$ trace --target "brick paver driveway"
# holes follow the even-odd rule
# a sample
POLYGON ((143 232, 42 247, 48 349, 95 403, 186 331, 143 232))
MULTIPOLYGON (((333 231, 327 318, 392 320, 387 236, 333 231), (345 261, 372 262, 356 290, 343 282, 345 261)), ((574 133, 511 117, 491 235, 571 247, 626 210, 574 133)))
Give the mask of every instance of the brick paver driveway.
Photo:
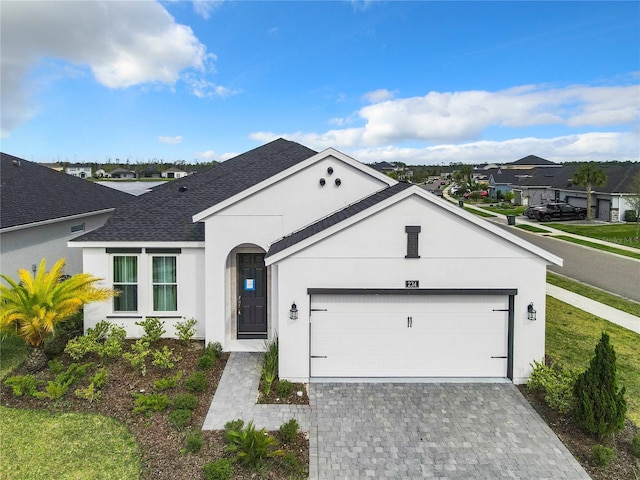
POLYGON ((512 384, 381 384, 318 383, 310 385, 313 428, 310 433, 318 439, 310 443, 318 448, 311 451, 311 475, 320 479, 399 478, 495 479, 504 478, 535 479, 589 479, 587 474, 512 384))

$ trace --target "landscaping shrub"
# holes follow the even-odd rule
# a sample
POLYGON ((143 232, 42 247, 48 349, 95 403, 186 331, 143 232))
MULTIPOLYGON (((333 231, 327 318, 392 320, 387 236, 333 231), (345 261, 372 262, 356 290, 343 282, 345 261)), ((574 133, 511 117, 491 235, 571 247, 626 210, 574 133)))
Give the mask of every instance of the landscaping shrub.
POLYGON ((227 430, 226 435, 229 442, 226 448, 229 452, 235 453, 234 460, 240 462, 249 467, 255 468, 259 466, 264 459, 284 455, 283 451, 276 448, 278 444, 277 440, 266 432, 266 429, 257 430, 251 420, 242 430, 227 430))
POLYGON ((56 375, 60 374, 64 369, 64 366, 61 361, 60 361, 56 359, 53 359, 48 362, 49 369, 56 375))
POLYGON ((143 413, 153 411, 164 411, 170 406, 171 402, 166 394, 155 394, 157 393, 146 394, 134 393, 134 413, 143 413))
POLYGON ((293 418, 281 425, 279 429, 279 436, 281 440, 285 443, 291 442, 296 439, 299 429, 299 425, 296 419, 293 418))
POLYGON ((181 429, 187 426, 191 419, 191 410, 183 409, 175 409, 169 414, 168 421, 170 424, 179 429, 181 429))
POLYGON ((196 331, 195 327, 198 321, 194 318, 191 319, 176 323, 175 328, 178 338, 187 346, 194 335, 195 335, 196 331))
POLYGON ((592 450, 593 454, 595 463, 599 466, 604 467, 610 464, 616 457, 616 453, 614 449, 601 445, 593 445, 592 450))
POLYGON ((190 393, 183 393, 185 394, 180 394, 175 397, 173 401, 173 405, 175 409, 180 409, 195 410, 197 406, 198 402, 198 398, 194 395, 190 393))
POLYGON ((544 394, 544 398, 547 404, 552 408, 562 413, 567 413, 571 410, 574 400, 574 395, 573 391, 578 372, 572 369, 568 369, 557 362, 550 366, 534 360, 532 373, 527 382, 528 388, 540 391, 544 394))
POLYGON ((201 355, 198 361, 198 368, 202 370, 207 370, 214 366, 217 359, 222 353, 222 345, 218 342, 210 343, 206 346, 201 355))
POLYGON ((37 383, 36 379, 34 375, 26 375, 22 376, 14 376, 7 378, 4 382, 4 384, 12 388, 12 394, 16 396, 31 395, 35 395, 37 388, 37 383))
POLYGON ((640 458, 640 434, 638 434, 633 437, 631 444, 631 450, 634 455, 639 458, 640 458))
POLYGON ((230 440, 230 436, 229 438, 228 433, 232 431, 236 432, 241 431, 244 426, 244 420, 240 419, 234 419, 236 420, 231 420, 225 423, 224 428, 225 435, 225 439, 228 443, 230 440))
POLYGON ((275 390, 277 395, 280 397, 286 398, 286 397, 290 396, 293 390, 293 384, 290 382, 286 380, 279 380, 276 384, 275 390))
POLYGON ((578 376, 574 389, 576 399, 573 411, 575 420, 587 431, 600 437, 607 436, 623 429, 626 410, 626 402, 624 398, 625 388, 618 389, 616 375, 616 357, 614 348, 609 343, 609 335, 603 332, 601 338, 596 346, 594 355, 587 370, 578 376))
POLYGON ((209 342, 205 348, 206 355, 207 354, 213 355, 216 358, 220 357, 220 356, 223 352, 223 350, 222 345, 218 342, 209 342))
POLYGON ((269 396, 271 389, 272 382, 277 378, 278 372, 278 356, 279 354, 278 339, 275 335, 272 340, 265 340, 265 352, 263 358, 263 362, 262 373, 264 393, 269 396))
POLYGON ((630 210, 626 210, 624 216, 624 221, 627 222, 636 222, 637 220, 637 216, 636 211, 628 209, 630 210))
POLYGON ((184 374, 184 371, 180 370, 175 375, 166 377, 158 380, 154 382, 154 389, 160 391, 175 388, 178 384, 184 374))
POLYGON ((100 398, 102 392, 94 383, 90 383, 88 387, 76 389, 74 393, 77 397, 85 399, 92 403, 100 398))
POLYGON ((185 452, 194 454, 200 451, 203 445, 203 441, 202 436, 200 430, 191 430, 186 432, 185 439, 185 452))
POLYGON ((160 350, 154 350, 152 353, 153 361, 152 359, 152 364, 160 368, 165 369, 170 369, 174 367, 176 362, 180 361, 183 358, 179 355, 174 355, 173 349, 169 349, 166 345, 160 350))
POLYGON ((188 390, 192 392, 203 392, 206 388, 206 375, 202 372, 193 372, 184 382, 184 387, 188 390))
POLYGON ((137 325, 142 327, 145 333, 141 338, 143 341, 147 342, 151 345, 157 342, 167 332, 164 328, 164 321, 162 321, 156 317, 147 317, 143 320, 135 323, 137 325))
POLYGON ((84 377, 88 369, 92 368, 95 364, 93 362, 89 362, 84 364, 72 363, 68 366, 66 370, 58 374, 55 379, 55 382, 61 385, 66 383, 71 384, 76 382, 84 377))
POLYGON ((105 385, 107 373, 105 368, 101 368, 100 370, 93 375, 90 379, 90 383, 94 384, 97 388, 101 388, 105 385))
POLYGON ((301 464, 298 458, 294 454, 290 453, 286 453, 280 460, 280 462, 289 476, 296 478, 302 477, 305 473, 305 468, 301 464))
POLYGON ((227 459, 220 459, 210 463, 204 465, 204 476, 206 480, 230 480, 232 471, 231 462, 227 459))
POLYGON ((72 381, 68 381, 63 383, 56 381, 49 381, 45 388, 44 392, 35 392, 34 395, 37 398, 42 399, 46 399, 57 400, 63 397, 66 393, 72 381))
POLYGON ((125 329, 108 321, 104 320, 97 323, 94 328, 89 328, 86 335, 76 337, 68 341, 64 351, 72 357, 76 361, 91 353, 95 353, 101 358, 114 358, 120 356, 122 352, 126 335, 125 329))
POLYGON ((142 339, 138 339, 135 343, 131 345, 132 352, 124 352, 123 357, 128 360, 134 370, 139 370, 142 375, 145 376, 147 371, 146 364, 146 358, 150 353, 149 347, 150 343, 142 339))

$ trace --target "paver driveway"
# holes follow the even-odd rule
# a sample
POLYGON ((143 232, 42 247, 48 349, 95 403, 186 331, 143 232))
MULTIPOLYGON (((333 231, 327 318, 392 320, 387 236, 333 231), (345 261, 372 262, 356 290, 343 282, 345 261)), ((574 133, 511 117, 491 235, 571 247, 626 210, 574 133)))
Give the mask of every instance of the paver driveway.
POLYGON ((589 479, 588 475, 512 384, 378 384, 318 383, 310 385, 312 416, 312 444, 311 473, 321 479, 402 478, 492 479, 507 478, 534 479, 589 479), (314 464, 317 460, 317 473, 314 464))

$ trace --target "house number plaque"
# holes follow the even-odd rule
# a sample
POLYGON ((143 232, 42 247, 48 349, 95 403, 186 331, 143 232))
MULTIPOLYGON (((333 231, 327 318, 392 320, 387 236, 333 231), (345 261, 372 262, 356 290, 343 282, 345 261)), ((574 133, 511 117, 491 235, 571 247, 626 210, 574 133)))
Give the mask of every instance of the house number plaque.
POLYGON ((417 280, 406 280, 405 283, 405 288, 419 288, 419 281, 417 280))

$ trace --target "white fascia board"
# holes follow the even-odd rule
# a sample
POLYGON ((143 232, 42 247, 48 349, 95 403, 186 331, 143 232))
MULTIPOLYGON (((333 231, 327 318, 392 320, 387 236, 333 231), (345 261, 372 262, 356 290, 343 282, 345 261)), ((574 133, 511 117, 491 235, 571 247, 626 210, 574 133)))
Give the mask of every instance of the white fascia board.
POLYGON ((84 218, 96 215, 113 212, 116 208, 110 208, 101 210, 89 212, 73 215, 51 219, 25 224, 8 227, 0 229, 0 233, 10 232, 23 229, 41 226, 77 219, 84 218))
POLYGON ((202 221, 208 217, 274 184, 312 165, 329 157, 333 157, 383 182, 389 186, 396 185, 397 181, 383 174, 332 148, 329 148, 297 164, 225 200, 194 215, 191 220, 195 223, 202 221))
POLYGON ((340 231, 412 195, 416 195, 494 234, 542 258, 548 262, 559 266, 563 265, 563 259, 503 229, 498 226, 446 201, 432 194, 417 186, 412 186, 385 200, 349 218, 287 248, 264 260, 266 265, 275 264, 283 259, 340 231))
POLYGON ((186 248, 205 248, 205 242, 182 242, 178 241, 170 242, 155 242, 147 241, 143 242, 127 241, 68 241, 67 246, 71 248, 186 248))

